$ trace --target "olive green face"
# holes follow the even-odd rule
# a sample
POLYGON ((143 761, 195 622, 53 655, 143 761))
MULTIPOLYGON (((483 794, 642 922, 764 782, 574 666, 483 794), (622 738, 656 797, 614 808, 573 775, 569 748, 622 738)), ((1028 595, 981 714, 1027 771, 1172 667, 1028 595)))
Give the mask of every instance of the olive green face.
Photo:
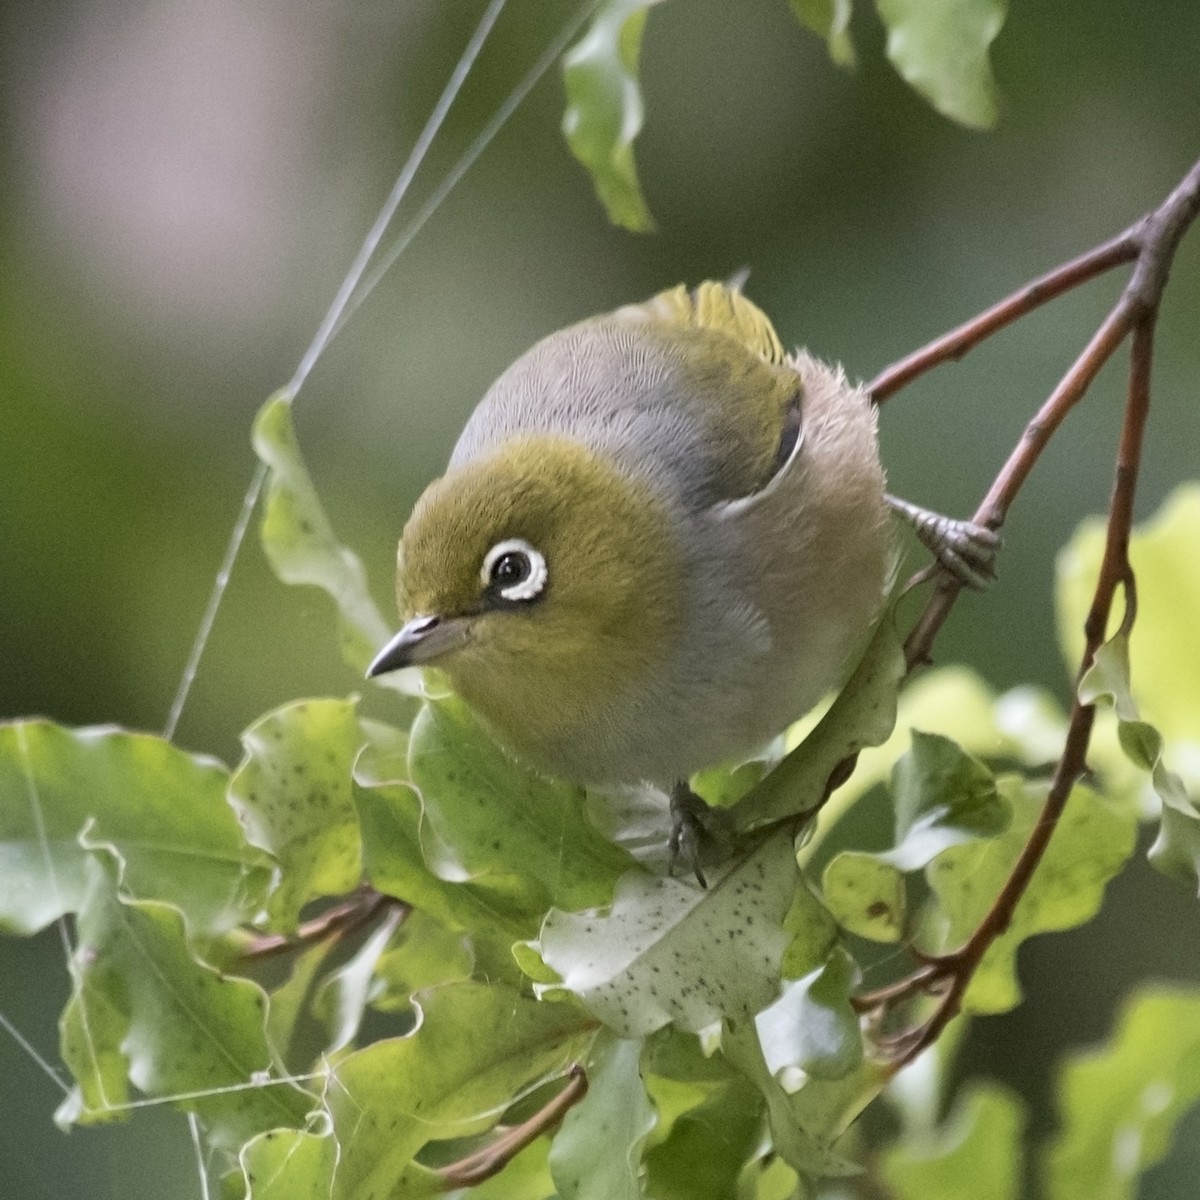
POLYGON ((539 738, 565 736, 571 727, 602 717, 605 708, 659 663, 676 636, 680 620, 681 558, 664 503, 648 488, 618 473, 601 457, 567 438, 541 435, 509 440, 495 455, 449 472, 423 493, 405 529, 399 552, 398 602, 414 645, 428 645, 432 653, 411 653, 409 661, 434 661, 464 698, 518 754, 537 764, 539 738))

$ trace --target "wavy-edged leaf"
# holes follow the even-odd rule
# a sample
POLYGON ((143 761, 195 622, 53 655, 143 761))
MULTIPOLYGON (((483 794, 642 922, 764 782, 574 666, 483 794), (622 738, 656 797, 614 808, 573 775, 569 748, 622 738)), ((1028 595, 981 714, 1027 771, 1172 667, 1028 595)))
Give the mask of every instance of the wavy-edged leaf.
POLYGON ((976 128, 990 128, 997 120, 997 91, 988 56, 989 47, 1003 26, 1007 9, 1006 0, 876 0, 876 7, 887 29, 886 54, 901 76, 940 113, 964 125, 976 128))
POLYGON ((333 1200, 356 1200, 373 1192, 378 1196, 407 1195, 420 1189, 401 1181, 421 1173, 427 1182, 436 1182, 413 1158, 429 1142, 476 1135, 490 1129, 516 1097, 564 1072, 571 1063, 584 1059, 595 1025, 574 1004, 539 1004, 500 984, 451 983, 418 994, 419 1024, 409 1035, 377 1042, 344 1058, 333 1068, 326 1098, 340 1154, 333 1200))
POLYGON ((81 833, 115 847, 124 862, 124 886, 134 897, 161 900, 182 909, 196 934, 220 933, 249 918, 259 906, 271 876, 269 860, 247 844, 224 795, 229 773, 217 760, 186 753, 158 737, 108 727, 71 730, 37 718, 0 726, 0 930, 24 934, 34 933, 67 912, 78 910, 84 894, 88 855, 79 842, 81 833))
POLYGON ((897 763, 891 779, 896 826, 895 848, 879 857, 885 862, 903 871, 917 870, 950 846, 998 835, 1007 827, 1011 814, 1006 803, 998 793, 992 772, 945 736, 913 730, 911 750, 897 763))
POLYGON ((606 0, 594 17, 586 33, 562 59, 567 102, 562 129, 572 153, 590 173, 600 199, 613 223, 637 233, 654 229, 653 219, 640 190, 632 146, 643 124, 644 110, 638 76, 641 41, 649 8, 660 0, 606 0))
POLYGON ((348 1047, 356 1036, 368 1005, 384 987, 377 977, 377 968, 403 916, 403 909, 395 908, 381 921, 350 959, 322 981, 313 998, 313 1012, 329 1026, 330 1034, 326 1048, 329 1053, 348 1047))
MULTIPOLYGON (((1132 530, 1128 555, 1137 578, 1137 619, 1129 636, 1129 650, 1134 666, 1131 692, 1143 717, 1163 733, 1172 765, 1193 791, 1200 790, 1200 624, 1194 617, 1200 608, 1200 499, 1200 482, 1178 487, 1150 520, 1132 530)), ((1084 643, 1083 628, 1103 553, 1104 523, 1095 519, 1083 523, 1057 557, 1056 598, 1060 643, 1072 672, 1080 660, 1084 643)))
MULTIPOLYGON (((1070 928, 1088 922, 1099 909, 1107 882, 1118 872, 1133 851, 1137 821, 1128 810, 1108 802, 1086 787, 1077 786, 1072 792, 1041 863, 1018 904, 1009 928, 989 947, 964 996, 964 1012, 999 1013, 1016 1006, 1021 995, 1015 971, 1016 952, 1021 942, 1037 934, 1070 928)), ((977 926, 1001 888, 1041 812, 1047 785, 1027 782, 1013 775, 997 779, 998 790, 1010 803, 1013 815, 1011 827, 999 837, 952 847, 936 857, 927 869, 927 877, 945 919, 944 945, 958 946, 977 926)))
POLYGON ((493 875, 521 877, 529 891, 532 905, 544 911, 553 903, 570 910, 609 902, 618 877, 633 865, 633 858, 604 838, 587 819, 583 789, 549 779, 524 767, 501 750, 460 700, 452 698, 425 704, 413 725, 408 742, 409 780, 421 797, 424 817, 423 846, 429 867, 443 879, 484 881, 493 875))
MULTIPOLYGON (((319 587, 330 596, 338 610, 340 647, 346 664, 362 672, 393 633, 370 595, 362 560, 338 540, 310 478, 299 447, 292 419, 292 396, 285 390, 272 394, 256 416, 252 437, 255 452, 270 472, 261 530, 262 542, 267 559, 278 578, 287 584, 305 584, 319 587)), ((378 676, 374 682, 410 695, 421 695, 420 670, 413 668, 378 676)))
POLYGON ((907 907, 906 886, 902 872, 873 854, 856 851, 843 851, 834 856, 826 866, 822 876, 821 887, 825 902, 834 919, 847 931, 869 940, 892 945, 904 936, 907 907))
POLYGON ((647 1173, 645 1194, 657 1200, 725 1200, 740 1193, 737 1188, 738 1177, 760 1142, 764 1099, 746 1079, 735 1078, 707 1093, 701 1101, 676 1114, 666 1137, 645 1154, 647 1173))
POLYGON ((1010 817, 1008 805, 998 794, 992 772, 948 738, 913 730, 911 750, 899 759, 892 773, 891 791, 895 812, 895 845, 890 851, 874 854, 855 851, 840 852, 826 865, 821 886, 829 909, 843 927, 870 940, 893 944, 905 934, 906 893, 903 873, 922 868, 947 848, 977 839, 994 837, 1007 827, 1010 817))
POLYGON ((325 1197, 330 1195, 337 1161, 337 1145, 329 1133, 315 1133, 291 1129, 274 1129, 258 1135, 244 1146, 239 1155, 245 1189, 245 1200, 296 1200, 300 1197, 325 1197))
POLYGON ((755 1022, 726 1023, 721 1036, 721 1049, 728 1061, 758 1090, 765 1100, 768 1126, 774 1151, 803 1176, 836 1176, 856 1173, 859 1168, 839 1151, 838 1144, 846 1130, 866 1105, 881 1091, 886 1081, 886 1067, 865 1059, 858 1069, 835 1081, 809 1079, 798 1090, 789 1092, 767 1065, 755 1022))
POLYGON ((816 1079, 840 1079, 858 1067, 864 1058, 859 1019, 850 1004, 850 990, 858 983, 858 971, 852 959, 841 947, 835 947, 826 962, 808 975, 787 985, 781 997, 756 1015, 755 1022, 768 1070, 775 1076, 786 1069, 797 1069, 816 1079))
MULTIPOLYGON (((485 882, 451 882, 440 879, 426 865, 420 846, 421 807, 417 795, 407 784, 374 779, 369 774, 359 778, 368 785, 356 788, 355 799, 360 818, 366 877, 378 891, 401 898, 426 913, 448 929, 468 938, 476 969, 486 977, 517 983, 522 976, 512 954, 513 944, 535 937, 543 911, 531 909, 524 881, 517 877, 491 878, 485 882)), ((365 755, 360 760, 359 771, 370 768, 365 755)))
POLYGON ((1081 702, 1093 704, 1102 699, 1112 704, 1118 723, 1118 741, 1127 758, 1141 770, 1149 773, 1152 785, 1162 805, 1158 836, 1147 854, 1152 864, 1165 874, 1200 890, 1200 809, 1190 796, 1182 778, 1166 766, 1163 760, 1164 738, 1154 726, 1139 719, 1131 689, 1128 638, 1120 632, 1098 649, 1091 665, 1078 685, 1081 702))
POLYGON ((553 1180, 561 1200, 641 1200, 641 1160, 646 1140, 656 1122, 655 1112, 648 1099, 640 1068, 642 1041, 622 1039, 603 1031, 597 1038, 587 1065, 588 1093, 567 1115, 552 1144, 548 1160, 553 1180))
POLYGON ((372 1007, 384 1011, 395 1011, 409 1008, 412 994, 416 991, 440 984, 471 977, 474 961, 469 939, 461 933, 451 930, 424 911, 412 910, 405 918, 378 962, 375 974, 380 989, 371 999, 372 1007))
POLYGON ((844 758, 869 746, 878 746, 887 740, 895 724, 899 684, 905 671, 902 651, 890 613, 884 617, 853 674, 814 729, 730 811, 737 829, 748 831, 787 817, 809 812, 821 805, 832 772, 844 758))
POLYGON ((839 66, 849 68, 855 65, 856 57, 850 33, 850 21, 853 9, 852 0, 790 0, 791 7, 797 18, 826 42, 832 61, 839 66))
POLYGON ((78 945, 71 964, 75 990, 61 1023, 62 1055, 79 1084, 58 1112, 60 1122, 92 1123, 120 1116, 129 1097, 128 1080, 144 1095, 179 1098, 177 1105, 200 1115, 212 1144, 232 1150, 260 1131, 282 1126, 301 1127, 316 1098, 290 1082, 268 1080, 272 1062, 265 1033, 267 997, 257 983, 223 974, 196 958, 189 945, 182 913, 168 904, 123 899, 117 892, 111 855, 99 850, 107 865, 92 859, 88 894, 77 918, 78 945))
POLYGON ((274 924, 286 930, 294 929, 301 908, 312 899, 346 892, 358 885, 361 875, 361 843, 351 789, 351 768, 364 737, 357 720, 355 702, 335 699, 308 699, 294 702, 261 717, 241 735, 246 756, 230 781, 229 795, 250 843, 271 853, 281 866, 277 883, 267 906, 274 924))
MULTIPOLYGON (((1023 1149, 1021 1137, 1026 1115, 1019 1097, 995 1084, 976 1085, 960 1097, 945 1124, 923 1137, 909 1136, 883 1154, 879 1174, 897 1200, 958 1200, 969 1196, 973 1200, 1017 1200, 1021 1194, 1023 1149)), ((1087 1193, 1092 1200, 1097 1200, 1099 1193, 1087 1193)))
POLYGON ((1177 1123, 1200 1096, 1200 993, 1195 989, 1157 987, 1144 989, 1125 1003, 1115 1034, 1109 1044, 1072 1054, 1062 1070, 1058 1086, 1061 1127, 1042 1165, 1048 1193, 1056 1200, 1129 1200, 1136 1195, 1139 1174, 1165 1157, 1177 1123))
POLYGON ((671 1021, 695 1032, 725 1017, 748 1019, 777 995, 782 955, 790 940, 782 925, 793 899, 798 877, 791 836, 778 832, 745 858, 714 874, 707 891, 677 879, 634 872, 622 877, 610 910, 604 914, 549 912, 540 935, 541 957, 600 1020, 625 1038, 643 1037, 671 1021))
POLYGON ((1034 767, 1057 760, 1065 738, 1066 718, 1057 702, 1047 692, 1029 687, 1015 689, 997 697, 992 689, 967 667, 952 665, 920 675, 901 692, 893 731, 882 744, 862 749, 853 776, 836 790, 826 805, 817 813, 813 836, 801 850, 801 862, 810 862, 827 833, 863 794, 888 780, 896 764, 909 749, 914 730, 934 730, 956 742, 963 751, 974 756, 1013 759, 1034 767))

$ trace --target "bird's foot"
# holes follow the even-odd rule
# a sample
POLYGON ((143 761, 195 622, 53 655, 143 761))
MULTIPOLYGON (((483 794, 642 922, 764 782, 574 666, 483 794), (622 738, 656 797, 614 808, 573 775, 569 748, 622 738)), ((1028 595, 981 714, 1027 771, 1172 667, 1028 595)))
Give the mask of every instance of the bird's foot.
POLYGON ((702 860, 709 856, 704 852, 724 845, 729 839, 730 833, 728 812, 723 809, 713 807, 691 789, 687 782, 681 780, 672 787, 670 794, 671 832, 668 843, 668 872, 674 876, 678 867, 685 874, 693 874, 701 888, 707 888, 708 884, 702 869, 702 860))
POLYGON ((996 578, 995 562, 1003 541, 994 530, 967 520, 954 519, 918 506, 895 496, 887 495, 886 500, 890 508, 910 525, 918 539, 934 556, 941 568, 962 585, 976 591, 985 591, 996 578))

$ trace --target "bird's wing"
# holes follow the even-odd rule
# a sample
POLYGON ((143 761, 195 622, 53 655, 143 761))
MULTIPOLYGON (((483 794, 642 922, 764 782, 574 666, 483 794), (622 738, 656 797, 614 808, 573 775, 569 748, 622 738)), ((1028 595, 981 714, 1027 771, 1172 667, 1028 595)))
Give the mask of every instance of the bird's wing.
POLYGON ((494 451, 508 438, 557 432, 581 441, 668 492, 692 510, 754 497, 794 460, 801 441, 802 382, 765 314, 733 288, 718 283, 705 283, 690 291, 682 286, 550 335, 514 363, 488 392, 467 425, 453 455, 452 466, 494 451))

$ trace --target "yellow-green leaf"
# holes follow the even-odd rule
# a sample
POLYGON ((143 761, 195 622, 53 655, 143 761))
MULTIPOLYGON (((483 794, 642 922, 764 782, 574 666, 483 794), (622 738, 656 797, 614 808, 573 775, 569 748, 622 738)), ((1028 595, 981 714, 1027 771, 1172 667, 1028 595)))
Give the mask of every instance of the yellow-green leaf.
MULTIPOLYGON (((277 576, 285 583, 316 585, 329 595, 338 609, 341 651, 345 662, 361 672, 393 633, 372 599, 361 559, 338 540, 311 480, 297 440, 292 419, 292 396, 284 390, 270 397, 256 417, 253 430, 253 448, 270 471, 261 535, 266 557, 277 576)), ((375 682, 411 695, 420 694, 420 671, 415 668, 379 676, 375 682)))
MULTIPOLYGON (((1128 554, 1137 579, 1137 618, 1128 640, 1132 665, 1131 691, 1144 718, 1160 730, 1166 741, 1172 767, 1195 789, 1200 786, 1200 611, 1200 486, 1194 482, 1176 489, 1155 516, 1132 532, 1128 554)), ((1103 553, 1104 524, 1096 519, 1083 523, 1057 559, 1056 596, 1060 639, 1070 671, 1076 669, 1084 645, 1083 628, 1103 553)), ((1120 620, 1121 606, 1117 603, 1112 620, 1120 620)))
POLYGON ((1006 16, 1006 0, 876 0, 878 11, 887 29, 886 54, 902 77, 940 113, 964 125, 976 128, 990 128, 997 120, 997 92, 988 57, 988 49, 1002 27, 1006 16))
POLYGON ((802 23, 826 41, 831 59, 836 64, 843 67, 853 67, 857 61, 849 30, 850 20, 852 13, 852 0, 790 0, 792 10, 802 23))
POLYGON ((595 15, 587 32, 563 58, 567 104, 562 127, 572 153, 591 173, 598 195, 613 223, 635 232, 647 232, 655 225, 641 192, 634 159, 633 143, 643 124, 644 109, 638 77, 641 42, 648 8, 660 0, 608 0, 595 15))
POLYGON ((1044 1161, 1045 1193, 1057 1200, 1133 1200, 1141 1173, 1165 1157, 1178 1120, 1200 1099, 1200 994, 1194 989, 1144 989, 1126 1004, 1114 1036, 1107 1045, 1075 1053, 1063 1069, 1058 1088, 1062 1127, 1044 1161))
POLYGON ((884 1153, 880 1174, 897 1200, 1016 1200, 1021 1195, 1023 1154, 1021 1136, 1025 1118, 1021 1102, 1015 1095, 994 1084, 976 1085, 956 1102, 955 1110, 943 1126, 924 1137, 913 1135, 884 1153))

